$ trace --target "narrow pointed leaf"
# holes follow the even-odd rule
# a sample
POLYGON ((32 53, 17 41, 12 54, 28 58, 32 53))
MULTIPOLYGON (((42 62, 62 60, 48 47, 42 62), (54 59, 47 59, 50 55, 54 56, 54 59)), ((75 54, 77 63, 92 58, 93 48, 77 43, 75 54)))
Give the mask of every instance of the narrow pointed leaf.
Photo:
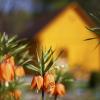
POLYGON ((14 41, 17 37, 17 35, 14 36, 10 38, 9 39, 7 43, 9 44, 10 43, 14 41))
POLYGON ((18 48, 14 50, 13 54, 19 53, 19 52, 27 47, 27 44, 26 44, 24 45, 23 45, 18 48))
POLYGON ((48 51, 44 54, 44 58, 48 56, 51 51, 52 48, 50 47, 48 51))
POLYGON ((88 38, 83 41, 86 41, 96 39, 98 38, 96 37, 94 38, 88 38))
POLYGON ((54 64, 52 58, 45 69, 45 71, 46 73, 49 69, 50 71, 50 69, 53 65, 54 64))
POLYGON ((54 53, 56 51, 52 51, 45 59, 44 63, 47 63, 50 59, 54 53))
POLYGON ((36 67, 30 64, 26 66, 28 69, 38 72, 40 72, 40 70, 36 67))
POLYGON ((44 61, 44 56, 43 58, 44 54, 42 49, 42 51, 41 61, 41 65, 42 75, 44 75, 44 70, 45 66, 44 61))

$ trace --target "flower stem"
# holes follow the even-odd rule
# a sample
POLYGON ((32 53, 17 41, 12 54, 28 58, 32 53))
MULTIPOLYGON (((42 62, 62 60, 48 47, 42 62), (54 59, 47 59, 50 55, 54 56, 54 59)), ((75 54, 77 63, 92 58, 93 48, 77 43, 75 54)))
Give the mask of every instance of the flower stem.
POLYGON ((44 100, 44 90, 42 88, 42 100, 44 100))
POLYGON ((54 98, 54 100, 57 100, 57 97, 59 96, 55 95, 54 98))
POLYGON ((42 75, 43 79, 43 83, 42 92, 42 100, 45 100, 45 96, 44 89, 44 74, 42 75))

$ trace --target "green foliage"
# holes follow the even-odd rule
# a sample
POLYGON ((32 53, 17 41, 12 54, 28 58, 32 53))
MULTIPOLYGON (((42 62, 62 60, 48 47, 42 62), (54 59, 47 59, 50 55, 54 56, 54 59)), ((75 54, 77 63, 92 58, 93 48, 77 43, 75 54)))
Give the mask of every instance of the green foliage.
MULTIPOLYGON (((26 39, 21 40, 19 39, 18 38, 16 35, 9 37, 8 35, 4 33, 0 33, 0 65, 3 61, 4 59, 5 61, 5 55, 9 55, 14 57, 15 65, 14 67, 16 68, 16 66, 25 66, 25 67, 29 65, 32 66, 32 56, 30 56, 28 48, 28 41, 27 43, 26 39)), ((12 93, 17 90, 23 87, 24 86, 28 85, 26 84, 25 84, 21 77, 17 77, 15 73, 14 75, 14 79, 8 82, 6 81, 1 81, 0 79, 0 100, 16 100, 13 94, 12 96, 10 93, 12 93)))
POLYGON ((26 86, 26 85, 23 80, 19 79, 17 79, 10 82, 6 82, 4 85, 4 83, 0 83, 0 100, 16 100, 14 96, 15 95, 12 95, 10 94, 17 90, 19 90, 26 86))
POLYGON ((68 71, 63 72, 65 71, 61 71, 61 69, 57 70, 56 69, 56 73, 55 82, 58 83, 62 83, 64 85, 66 89, 70 88, 73 82, 74 82, 74 78, 72 74, 67 72, 68 71))
POLYGON ((95 14, 91 14, 90 12, 91 19, 92 18, 96 24, 94 27, 88 29, 91 31, 95 33, 96 33, 96 36, 97 34, 100 38, 100 17, 99 19, 100 15, 99 16, 95 14))
POLYGON ((17 35, 11 36, 10 38, 7 34, 3 33, 0 33, 0 62, 2 62, 4 58, 4 56, 8 54, 9 55, 13 56, 15 61, 16 65, 20 65, 25 66, 23 65, 27 66, 25 65, 29 63, 32 61, 32 57, 29 55, 28 44, 27 40, 25 39, 20 39, 22 40, 18 39, 17 35))
POLYGON ((100 21, 99 16, 93 15, 95 14, 90 14, 90 15, 95 22, 97 24, 93 27, 87 28, 88 30, 94 33, 95 33, 96 36, 95 37, 91 37, 84 40, 86 41, 96 39, 98 39, 99 40, 96 46, 96 48, 99 46, 100 42, 100 21))
POLYGON ((99 43, 100 45, 100 39, 99 39, 100 37, 100 11, 99 0, 86 0, 84 3, 84 0, 77 0, 79 3, 85 10, 90 17, 94 22, 95 23, 93 27, 87 28, 88 30, 93 32, 93 34, 94 32, 96 36, 95 37, 91 37, 84 40, 86 41, 96 39, 98 39, 99 41, 98 42, 96 48, 98 45, 99 43))
POLYGON ((34 62, 33 60, 34 64, 35 65, 30 65, 26 67, 34 71, 43 76, 45 75, 45 73, 49 71, 55 64, 56 59, 53 58, 54 50, 53 52, 52 48, 50 48, 46 51, 45 52, 42 48, 40 52, 36 51, 36 56, 34 60, 33 58, 34 62))

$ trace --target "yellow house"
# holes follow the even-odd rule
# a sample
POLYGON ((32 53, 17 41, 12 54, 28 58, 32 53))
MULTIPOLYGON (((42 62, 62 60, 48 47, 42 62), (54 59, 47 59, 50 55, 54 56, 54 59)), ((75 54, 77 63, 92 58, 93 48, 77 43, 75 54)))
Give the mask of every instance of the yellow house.
POLYGON ((78 65, 89 71, 98 70, 100 66, 99 63, 99 48, 94 49, 97 44, 98 40, 84 41, 86 39, 91 37, 95 37, 95 34, 89 31, 86 27, 88 27, 93 24, 89 17, 79 5, 75 3, 74 3, 72 4, 71 4, 67 7, 61 12, 45 27, 38 33, 38 37, 41 43, 41 45, 46 46, 47 48, 51 46, 59 52, 60 50, 64 50, 64 57, 66 58, 66 62, 68 62, 69 66, 73 67, 77 65, 78 65), (66 56, 66 51, 68 54, 68 56, 66 56))

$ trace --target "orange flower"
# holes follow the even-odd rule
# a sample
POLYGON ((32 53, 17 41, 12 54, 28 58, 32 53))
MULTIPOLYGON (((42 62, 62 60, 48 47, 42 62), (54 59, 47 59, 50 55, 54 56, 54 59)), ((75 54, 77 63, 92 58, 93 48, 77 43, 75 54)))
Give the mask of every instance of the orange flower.
MULTIPOLYGON (((2 81, 1 70, 1 68, 0 69, 0 83, 2 81)), ((1 66, 1 65, 0 63, 0 68, 1 66)))
POLYGON ((10 96, 15 97, 16 100, 20 100, 21 94, 22 96, 22 92, 19 90, 15 90, 11 92, 9 92, 9 94, 10 96))
POLYGON ((15 57, 10 56, 6 56, 6 57, 5 61, 9 63, 13 66, 15 65, 14 58, 15 57))
POLYGON ((16 99, 17 100, 19 100, 22 94, 20 90, 16 90, 14 91, 14 95, 16 99))
POLYGON ((43 84, 43 77, 39 75, 38 76, 34 76, 31 84, 31 88, 37 88, 39 90, 42 88, 43 84))
POLYGON ((55 83, 53 82, 48 85, 48 89, 46 89, 47 93, 52 94, 50 95, 54 94, 55 88, 55 83))
POLYGON ((23 77, 25 74, 25 72, 22 66, 20 66, 16 68, 15 71, 16 76, 21 77, 23 77))
POLYGON ((10 57, 6 59, 0 64, 0 80, 9 81, 13 80, 14 78, 14 61, 13 57, 10 57))
POLYGON ((48 86, 50 89, 51 84, 55 84, 55 82, 54 75, 50 73, 46 73, 48 74, 45 74, 44 79, 44 89, 48 89, 48 86))
POLYGON ((56 83, 55 88, 54 94, 56 95, 60 95, 61 96, 65 95, 65 89, 64 85, 60 83, 56 83))

